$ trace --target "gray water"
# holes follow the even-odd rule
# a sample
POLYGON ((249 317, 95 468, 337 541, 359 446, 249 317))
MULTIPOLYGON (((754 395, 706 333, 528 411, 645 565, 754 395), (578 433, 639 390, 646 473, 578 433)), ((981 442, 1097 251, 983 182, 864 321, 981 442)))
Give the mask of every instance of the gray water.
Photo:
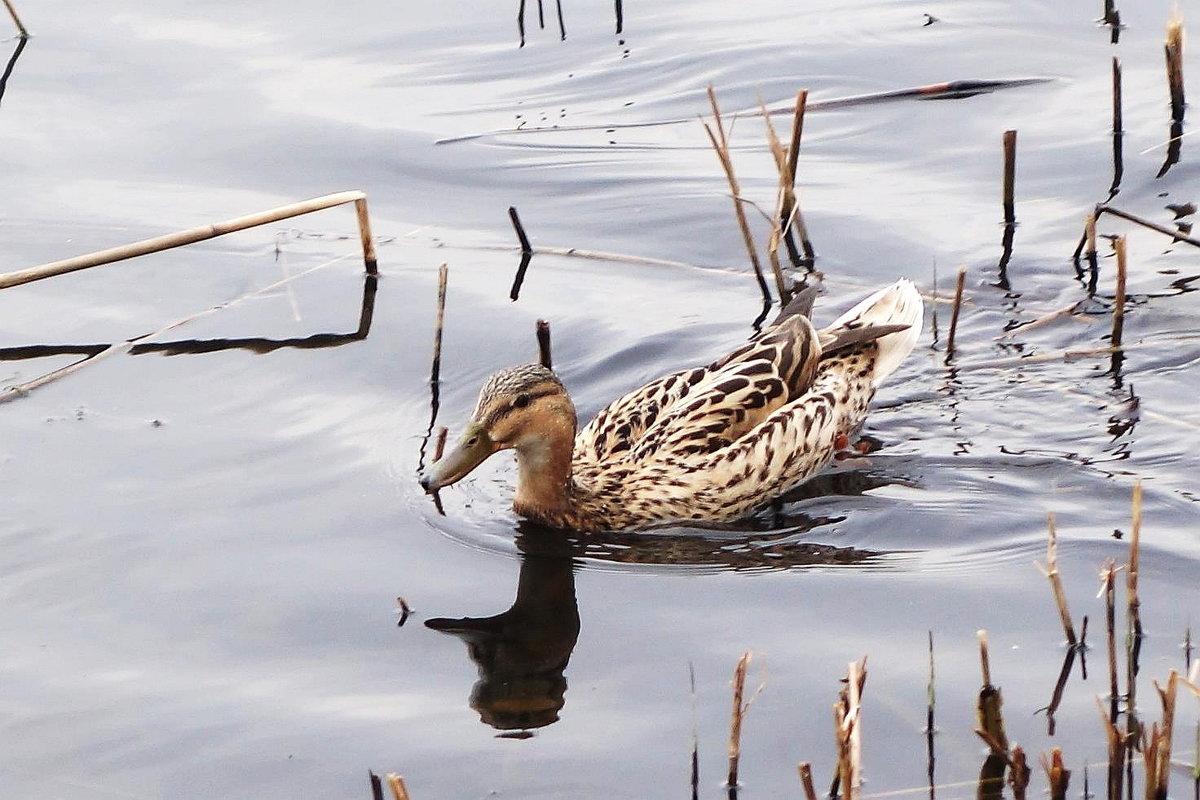
MULTIPOLYGON (((699 736, 701 797, 723 797, 730 675, 740 653, 755 650, 750 686, 765 685, 744 723, 741 797, 798 796, 795 762, 813 761, 819 787, 827 786, 834 752, 830 709, 849 661, 869 654, 863 730, 866 791, 929 790, 925 729, 929 631, 936 645, 935 779, 942 797, 972 794, 985 749, 972 732, 979 673, 975 630, 990 631, 993 680, 1004 689, 1010 736, 1032 754, 1061 746, 1079 789, 1086 763, 1096 792, 1106 754, 1094 698, 1108 692, 1096 574, 1105 558, 1127 559, 1132 485, 1143 481, 1141 713, 1158 716, 1150 682, 1187 663, 1182 643, 1200 608, 1195 391, 1200 319, 1190 292, 1200 271, 1195 248, 1106 216, 1099 232, 1129 234, 1130 267, 1125 359, 1060 354, 1106 347, 1114 277, 1105 239, 1094 297, 1071 263, 1085 215, 1113 184, 1109 60, 1124 65, 1124 170, 1113 205, 1170 226, 1169 205, 1196 201, 1195 144, 1159 179, 1170 123, 1161 53, 1169 2, 1123 3, 1120 44, 1094 20, 1102 6, 1031 3, 627 3, 619 35, 612 5, 564 2, 565 41, 549 3, 544 31, 530 2, 520 48, 514 4, 157 3, 143 8, 67 1, 51 8, 16 1, 31 32, 0 98, 0 266, 5 272, 346 188, 367 191, 381 264, 378 285, 364 279, 350 208, 331 210, 198 245, 0 292, 0 387, 23 383, 80 358, 28 347, 119 343, 316 267, 291 283, 151 338, 145 352, 108 357, 0 407, 0 793, 5 797, 368 797, 367 770, 403 772, 413 797, 630 798, 688 795, 692 730, 699 736), (551 320, 555 363, 585 418, 621 392, 668 371, 709 360, 744 341, 761 307, 721 172, 700 124, 496 136, 440 146, 436 140, 513 127, 641 123, 705 115, 710 83, 728 112, 790 102, 800 87, 815 100, 950 80, 1031 77, 1051 82, 958 100, 898 102, 808 114, 800 164, 801 201, 825 280, 818 322, 901 274, 945 298, 961 265, 969 270, 956 354, 945 355, 948 305, 880 396, 867 428, 882 450, 847 462, 782 511, 731 530, 545 539, 511 514, 512 463, 497 457, 433 505, 415 482, 432 416, 429 374, 438 263, 450 265, 438 423, 459 429, 486 374, 534 356, 534 321, 551 320), (1057 514, 1061 567, 1074 617, 1091 617, 1089 676, 1072 675, 1051 737, 1044 714, 1065 650, 1049 587, 1033 562, 1045 558, 1045 513, 1057 514), (516 205, 535 246, 626 254, 628 262, 537 254, 516 303, 507 299, 518 259, 506 208, 516 205), (1001 134, 1018 129, 1017 228, 1002 285, 1001 134), (497 615, 514 606, 465 644, 425 621, 497 615), (1083 313, 999 340, 1005 330, 1078 302, 1083 313), (333 334, 321 348, 295 346, 313 334, 333 334), (414 612, 398 627, 397 596, 414 612)), ((776 181, 761 122, 743 118, 733 128, 734 155, 745 195, 769 209, 776 181)), ((1197 704, 1181 697, 1178 742, 1190 742, 1197 704)))

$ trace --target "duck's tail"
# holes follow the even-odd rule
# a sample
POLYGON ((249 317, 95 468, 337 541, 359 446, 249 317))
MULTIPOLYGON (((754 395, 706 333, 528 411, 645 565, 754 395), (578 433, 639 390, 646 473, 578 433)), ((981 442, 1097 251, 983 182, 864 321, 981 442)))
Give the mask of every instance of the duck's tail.
POLYGON ((919 292, 910 280, 904 278, 870 295, 838 318, 822 334, 873 328, 901 326, 905 327, 875 338, 880 349, 875 361, 873 384, 877 386, 900 365, 912 350, 921 332, 923 316, 923 303, 919 292))

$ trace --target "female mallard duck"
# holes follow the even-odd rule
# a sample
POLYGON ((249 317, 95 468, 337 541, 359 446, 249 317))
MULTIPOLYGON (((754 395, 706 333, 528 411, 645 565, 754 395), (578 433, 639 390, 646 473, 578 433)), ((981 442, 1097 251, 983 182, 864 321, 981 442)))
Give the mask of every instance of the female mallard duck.
POLYGON ((576 412, 565 387, 551 370, 537 365, 518 366, 493 374, 482 387, 474 413, 458 443, 420 479, 428 493, 459 481, 494 452, 515 449, 519 476, 513 507, 518 514, 548 526, 585 531, 618 530, 683 521, 729 521, 744 517, 819 471, 863 421, 876 388, 911 352, 921 327, 922 301, 913 284, 904 278, 866 298, 820 332, 807 319, 813 293, 810 289, 755 339, 716 362, 663 377, 616 399, 577 434, 576 412))

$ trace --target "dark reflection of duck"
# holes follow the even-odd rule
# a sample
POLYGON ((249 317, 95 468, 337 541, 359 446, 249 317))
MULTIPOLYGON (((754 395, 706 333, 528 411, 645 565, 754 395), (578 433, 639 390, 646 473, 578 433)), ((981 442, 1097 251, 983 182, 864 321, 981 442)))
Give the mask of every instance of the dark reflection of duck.
MULTIPOLYGON (((629 564, 706 567, 745 570, 863 564, 887 555, 882 552, 833 546, 796 540, 802 533, 837 520, 794 513, 777 516, 775 522, 785 525, 761 532, 746 530, 682 530, 648 533, 611 532, 563 537, 562 532, 525 521, 519 523, 516 543, 522 554, 516 597, 508 610, 490 617, 438 618, 426 620, 426 627, 462 638, 480 672, 472 691, 469 703, 485 723, 513 738, 527 738, 532 730, 555 723, 565 703, 567 681, 564 674, 581 628, 573 574, 577 557, 629 564)), ((809 485, 805 493, 855 493, 887 482, 855 471, 831 475, 828 486, 809 485)))
POLYGON ((479 675, 469 702, 485 723, 501 731, 527 731, 554 723, 564 704, 567 685, 564 673, 581 628, 575 593, 571 544, 557 534, 550 535, 534 526, 524 526, 516 542, 523 553, 515 601, 509 610, 491 617, 426 620, 427 627, 460 637, 466 643, 470 657, 478 665, 479 675))

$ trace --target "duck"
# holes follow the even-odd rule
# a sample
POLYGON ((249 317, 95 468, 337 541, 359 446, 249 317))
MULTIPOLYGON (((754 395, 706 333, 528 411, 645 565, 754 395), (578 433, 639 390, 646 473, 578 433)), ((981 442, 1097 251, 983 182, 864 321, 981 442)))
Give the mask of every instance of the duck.
POLYGON ((581 429, 567 388, 553 370, 538 364, 517 365, 492 374, 481 387, 475 409, 454 446, 418 479, 430 495, 463 479, 495 452, 515 450, 518 474, 512 507, 516 514, 542 526, 585 533, 732 522, 752 515, 824 468, 863 424, 877 387, 898 368, 913 349, 921 329, 924 304, 912 281, 901 279, 870 294, 819 331, 809 319, 816 291, 812 286, 799 293, 759 335, 714 362, 665 375, 614 400, 581 429))

